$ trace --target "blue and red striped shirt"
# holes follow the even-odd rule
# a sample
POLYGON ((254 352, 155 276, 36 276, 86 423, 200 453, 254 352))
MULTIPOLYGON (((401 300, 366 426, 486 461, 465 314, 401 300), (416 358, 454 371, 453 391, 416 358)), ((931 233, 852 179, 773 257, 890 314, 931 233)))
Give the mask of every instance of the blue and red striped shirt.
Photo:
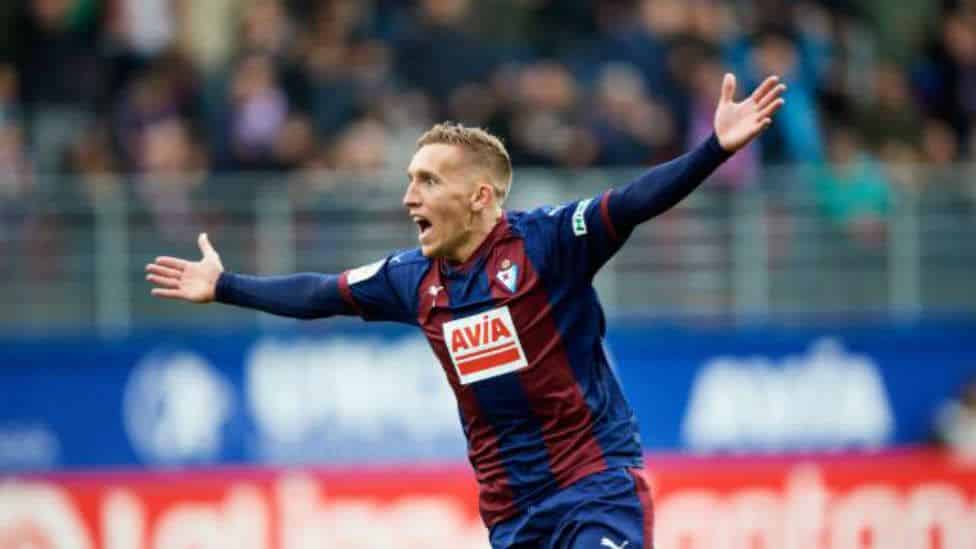
POLYGON ((651 170, 625 187, 553 208, 505 213, 467 262, 460 264, 423 256, 417 249, 391 255, 380 261, 335 276, 304 274, 281 277, 255 277, 225 273, 218 282, 217 300, 294 317, 309 318, 353 313, 367 320, 404 322, 422 328, 457 398, 461 423, 468 441, 468 454, 480 486, 480 512, 488 527, 506 519, 584 476, 612 468, 631 468, 643 465, 637 422, 604 352, 605 317, 591 280, 621 246, 636 225, 670 208, 695 188, 728 156, 713 136, 694 151, 651 170))

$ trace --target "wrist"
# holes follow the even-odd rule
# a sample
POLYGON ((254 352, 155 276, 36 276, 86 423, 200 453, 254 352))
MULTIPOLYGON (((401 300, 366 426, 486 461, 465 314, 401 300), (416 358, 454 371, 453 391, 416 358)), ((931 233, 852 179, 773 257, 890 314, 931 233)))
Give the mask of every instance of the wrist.
POLYGON ((213 287, 213 292, 210 301, 222 303, 229 303, 229 300, 233 292, 234 284, 234 275, 225 271, 221 271, 218 275, 213 287))
POLYGON ((727 144, 723 144, 718 132, 713 132, 712 134, 706 142, 705 146, 718 157, 724 160, 731 157, 735 152, 737 150, 727 144))

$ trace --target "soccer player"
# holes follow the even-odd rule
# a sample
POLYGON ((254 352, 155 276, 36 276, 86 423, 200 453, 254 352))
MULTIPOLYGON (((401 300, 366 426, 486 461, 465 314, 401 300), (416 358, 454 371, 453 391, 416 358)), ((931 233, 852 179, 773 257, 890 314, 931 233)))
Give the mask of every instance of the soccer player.
POLYGON ((418 228, 419 247, 337 275, 314 274, 262 277, 226 272, 205 233, 200 236, 201 261, 159 256, 147 269, 154 296, 204 303, 216 301, 304 319, 344 315, 414 324, 423 330, 455 394, 469 455, 480 489, 479 508, 494 548, 550 548, 651 547, 653 519, 649 490, 642 474, 642 455, 637 423, 603 351, 604 315, 591 281, 597 271, 622 245, 637 225, 669 209, 690 193, 727 158, 766 129, 783 103, 784 84, 770 76, 746 100, 734 102, 735 78, 729 73, 722 83, 712 137, 685 155, 650 169, 633 182, 591 198, 526 212, 502 211, 513 175, 509 156, 500 140, 482 130, 451 124, 436 125, 419 138, 417 150, 409 166, 403 205, 418 228))

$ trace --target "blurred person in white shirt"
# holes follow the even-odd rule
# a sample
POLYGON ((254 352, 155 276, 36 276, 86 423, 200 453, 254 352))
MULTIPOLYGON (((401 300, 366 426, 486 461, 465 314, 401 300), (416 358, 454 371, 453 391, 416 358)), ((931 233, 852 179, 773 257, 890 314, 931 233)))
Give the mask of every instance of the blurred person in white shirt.
POLYGON ((976 460, 976 379, 972 379, 964 385, 959 398, 948 401, 940 407, 936 420, 936 435, 938 442, 950 449, 970 459, 976 460))

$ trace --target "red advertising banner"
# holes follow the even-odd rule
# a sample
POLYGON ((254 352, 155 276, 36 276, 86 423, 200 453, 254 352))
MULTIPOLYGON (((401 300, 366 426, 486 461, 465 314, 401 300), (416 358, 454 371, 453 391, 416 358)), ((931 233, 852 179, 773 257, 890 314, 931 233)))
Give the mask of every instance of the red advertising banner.
MULTIPOLYGON (((82 473, 0 479, 0 549, 354 549, 487 548, 487 535, 477 516, 474 477, 462 466, 417 466, 382 469, 227 470, 153 473, 82 473)), ((648 470, 655 492, 657 549, 976 549, 976 466, 936 452, 907 451, 896 453, 778 458, 735 457, 731 458, 650 457, 648 470)))

